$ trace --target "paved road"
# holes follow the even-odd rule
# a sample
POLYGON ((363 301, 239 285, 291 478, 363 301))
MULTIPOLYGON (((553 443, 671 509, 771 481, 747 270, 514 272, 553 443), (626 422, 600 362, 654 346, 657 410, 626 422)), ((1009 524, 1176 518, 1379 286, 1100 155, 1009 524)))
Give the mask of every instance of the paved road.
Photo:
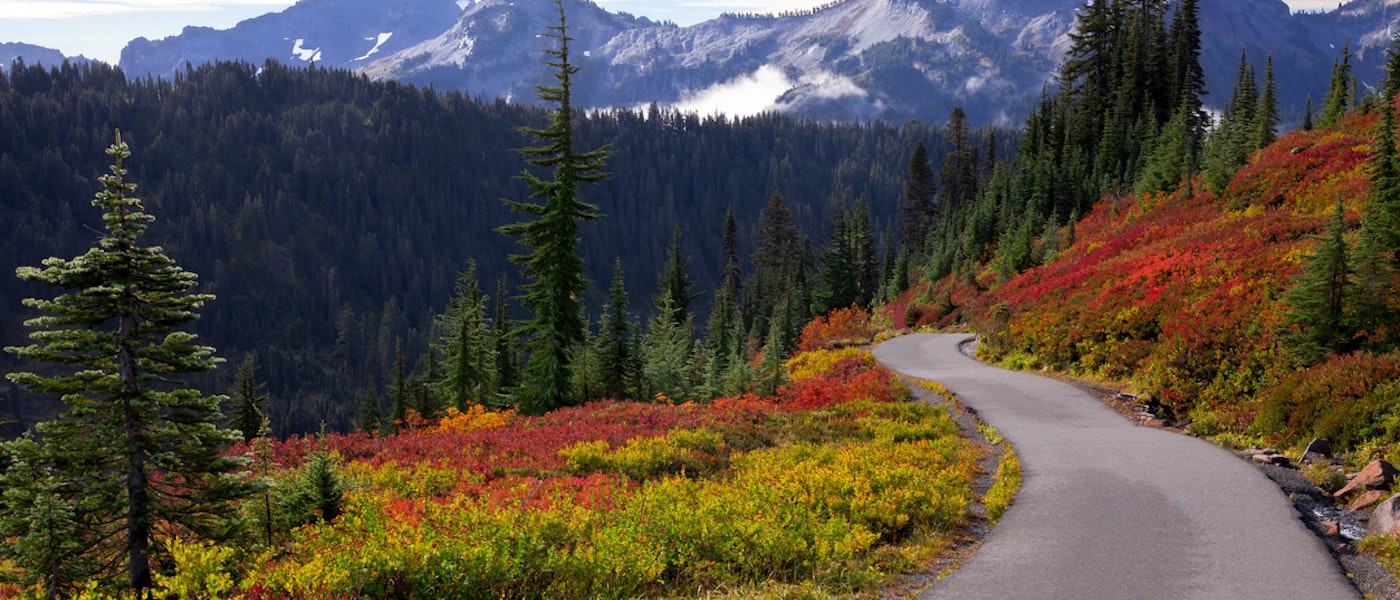
POLYGON ((1016 447, 1024 469, 1023 486, 1015 501, 981 547, 957 571, 925 592, 921 599, 1222 599, 1348 599, 1360 597, 1319 539, 1308 531, 1279 489, 1253 466, 1202 440, 1135 425, 1084 392, 1054 379, 987 366, 960 354, 957 347, 966 335, 911 335, 890 340, 875 348, 875 358, 898 373, 943 383, 1016 447))

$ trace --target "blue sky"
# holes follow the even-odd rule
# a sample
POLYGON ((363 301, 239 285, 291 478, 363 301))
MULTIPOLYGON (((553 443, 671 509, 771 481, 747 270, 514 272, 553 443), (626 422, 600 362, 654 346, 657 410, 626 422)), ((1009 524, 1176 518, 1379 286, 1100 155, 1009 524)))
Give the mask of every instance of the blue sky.
MULTIPOLYGON (((0 0, 0 42, 25 42, 58 49, 71 56, 80 54, 114 63, 119 60, 121 48, 130 40, 139 37, 157 39, 177 34, 186 24, 226 29, 244 19, 270 12, 280 11, 294 2, 286 0, 0 0)), ((606 9, 687 25, 717 17, 722 12, 770 12, 806 8, 825 3, 821 0, 594 0, 606 9)), ((1284 0, 1295 10, 1336 8, 1338 0, 1284 0)))

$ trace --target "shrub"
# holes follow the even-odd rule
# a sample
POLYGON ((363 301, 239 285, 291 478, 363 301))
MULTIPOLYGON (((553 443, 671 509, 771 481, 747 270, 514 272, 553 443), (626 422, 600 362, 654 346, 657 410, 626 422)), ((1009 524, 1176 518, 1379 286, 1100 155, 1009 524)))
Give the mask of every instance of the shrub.
POLYGON ((799 350, 804 351, 870 343, 876 329, 872 325, 870 312, 856 306, 847 308, 833 309, 825 316, 819 316, 813 319, 803 328, 798 344, 799 350))

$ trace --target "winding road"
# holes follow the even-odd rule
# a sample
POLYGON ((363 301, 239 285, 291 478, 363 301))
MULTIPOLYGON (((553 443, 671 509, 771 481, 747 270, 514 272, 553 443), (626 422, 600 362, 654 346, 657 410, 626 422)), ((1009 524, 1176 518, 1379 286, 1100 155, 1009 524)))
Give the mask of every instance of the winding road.
POLYGON ((1288 499, 1257 468, 1202 440, 1133 424, 1091 396, 1066 383, 1029 373, 1002 370, 965 357, 957 348, 967 335, 910 335, 883 342, 873 352, 882 364, 904 375, 942 383, 1015 446, 1024 468, 1023 485, 1014 503, 977 551, 955 572, 929 588, 920 599, 1223 599, 1349 599, 1361 597, 1319 539, 1305 528, 1288 499))

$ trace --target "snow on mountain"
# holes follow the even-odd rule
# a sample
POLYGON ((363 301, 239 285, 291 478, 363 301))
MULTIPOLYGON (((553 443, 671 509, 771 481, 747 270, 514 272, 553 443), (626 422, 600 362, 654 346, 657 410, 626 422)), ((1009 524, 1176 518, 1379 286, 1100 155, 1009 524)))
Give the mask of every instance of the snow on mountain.
MULTIPOLYGON (((944 120, 954 106, 963 106, 973 121, 1019 124, 1052 79, 1066 51, 1080 0, 843 0, 817 10, 784 16, 728 15, 685 28, 607 11, 586 0, 564 0, 573 43, 571 57, 581 69, 575 80, 575 102, 586 107, 673 106, 707 112, 750 114, 771 109, 819 119, 944 120)), ((553 42, 544 35, 559 17, 553 0, 302 0, 286 10, 245 21, 227 31, 193 27, 164 40, 135 39, 123 52, 122 65, 130 76, 169 76, 189 64, 227 58, 259 63, 267 59, 355 69, 371 77, 456 89, 487 98, 533 99, 535 87, 553 76, 542 58, 553 42)), ((1390 25, 1400 19, 1394 0, 1355 0, 1327 14, 1293 15, 1281 0, 1201 0, 1202 57, 1212 105, 1224 103, 1232 86, 1242 49, 1262 76, 1264 57, 1273 56, 1283 110, 1300 112, 1304 96, 1320 102, 1338 48, 1350 38, 1362 81, 1377 80, 1390 25)))

